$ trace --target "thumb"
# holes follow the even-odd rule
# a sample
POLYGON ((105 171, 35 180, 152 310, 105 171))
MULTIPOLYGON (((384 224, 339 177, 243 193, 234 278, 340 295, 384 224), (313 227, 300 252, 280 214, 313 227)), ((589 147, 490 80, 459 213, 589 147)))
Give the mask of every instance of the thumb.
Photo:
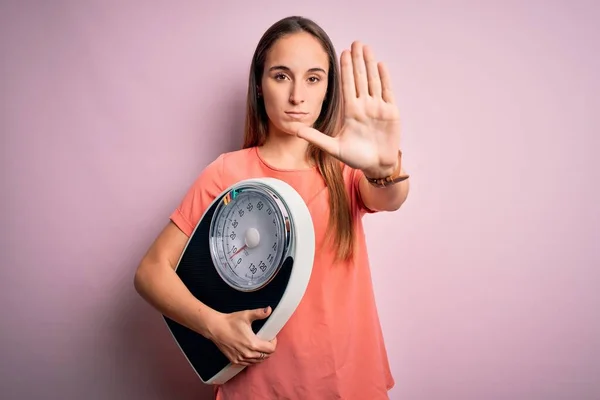
POLYGON ((271 314, 272 310, 270 306, 266 306, 268 307, 251 310, 248 313, 248 317, 249 321, 255 321, 253 320, 263 319, 267 317, 271 314))
POLYGON ((297 136, 303 139, 320 148, 333 156, 337 156, 339 153, 339 149, 338 140, 323 133, 313 128, 307 126, 303 126, 297 130, 297 136))

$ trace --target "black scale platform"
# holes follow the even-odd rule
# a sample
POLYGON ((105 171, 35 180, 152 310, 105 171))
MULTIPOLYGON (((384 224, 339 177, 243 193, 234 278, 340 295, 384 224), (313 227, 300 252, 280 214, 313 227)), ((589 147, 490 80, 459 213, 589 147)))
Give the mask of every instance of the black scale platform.
MULTIPOLYGON (((267 307, 276 308, 284 293, 288 284, 293 264, 292 258, 288 257, 284 262, 279 272, 269 284, 260 290, 252 292, 243 292, 236 290, 223 281, 213 264, 210 252, 210 245, 209 238, 211 219, 223 195, 218 200, 214 201, 201 220, 190 239, 177 267, 176 272, 185 285, 195 297, 208 306, 222 313, 226 313, 267 307)), ((175 322, 167 317, 163 316, 175 340, 193 368, 203 381, 208 381, 223 369, 231 363, 214 343, 201 335, 175 322)), ((252 325, 253 330, 256 334, 269 318, 254 321, 252 325)))

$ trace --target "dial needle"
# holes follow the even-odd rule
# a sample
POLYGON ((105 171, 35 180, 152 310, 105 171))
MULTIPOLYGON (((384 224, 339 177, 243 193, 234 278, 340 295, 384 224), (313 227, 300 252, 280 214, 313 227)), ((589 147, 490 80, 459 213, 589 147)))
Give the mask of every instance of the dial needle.
POLYGON ((230 258, 230 259, 234 257, 248 246, 246 244, 243 246, 233 254, 230 258))

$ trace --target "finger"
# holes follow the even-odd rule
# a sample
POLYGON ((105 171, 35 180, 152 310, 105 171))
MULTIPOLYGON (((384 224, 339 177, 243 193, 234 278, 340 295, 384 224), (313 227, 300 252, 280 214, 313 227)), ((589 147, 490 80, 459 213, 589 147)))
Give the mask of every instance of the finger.
POLYGON ((298 130, 297 136, 305 140, 327 152, 335 157, 339 157, 339 147, 336 138, 331 137, 320 132, 319 131, 309 127, 304 127, 298 130))
POLYGON ((232 363, 232 364, 240 366, 250 366, 256 363, 248 361, 240 360, 235 360, 230 362, 232 363))
POLYGON ((255 320, 263 319, 267 317, 271 314, 272 310, 270 306, 266 306, 268 307, 257 309, 251 310, 247 310, 246 312, 246 316, 249 322, 251 322, 255 320))
POLYGON ((337 157, 339 153, 339 148, 338 144, 337 139, 320 132, 317 130, 306 126, 301 129, 299 129, 297 134, 299 138, 301 138, 314 145, 320 148, 330 154, 337 157))
POLYGON ((248 360, 241 358, 237 359, 235 359, 232 361, 230 360, 231 363, 235 365, 242 366, 250 366, 258 363, 260 361, 256 360, 248 360))
POLYGON ((234 365, 247 366, 252 364, 254 362, 250 362, 252 361, 246 359, 240 352, 235 352, 231 353, 227 353, 226 355, 230 363, 234 365))
POLYGON ((274 352, 276 348, 276 340, 275 342, 262 340, 257 337, 257 339, 253 344, 251 348, 254 352, 261 353, 270 354, 274 352))
POLYGON ((348 50, 344 50, 341 55, 340 63, 341 65, 341 69, 342 87, 344 99, 346 102, 351 101, 357 97, 357 93, 355 84, 354 80, 354 76, 351 53, 348 50))
POLYGON ((389 71, 384 63, 380 62, 378 65, 379 74, 381 82, 382 90, 382 97, 384 101, 390 103, 394 103, 395 101, 392 89, 391 79, 389 71))
POLYGON ((263 352, 252 352, 241 356, 238 361, 241 363, 255 364, 263 361, 269 358, 270 354, 263 352))
POLYGON ((363 51, 363 47, 361 43, 357 41, 354 41, 351 47, 352 51, 352 63, 357 96, 360 97, 364 96, 368 96, 368 85, 365 61, 363 51))
POLYGON ((369 94, 374 97, 381 97, 382 86, 378 69, 378 66, 373 52, 369 46, 364 46, 363 51, 366 68, 367 75, 368 89, 369 94))
POLYGON ((257 335, 255 335, 250 346, 250 350, 256 352, 263 352, 269 354, 273 353, 275 351, 277 344, 277 339, 276 337, 270 340, 266 340, 262 339, 257 335))
POLYGON ((252 352, 247 354, 243 356, 243 360, 246 362, 259 362, 269 357, 270 354, 265 352, 256 351, 252 351, 252 352))
POLYGON ((269 358, 272 353, 260 352, 258 352, 253 359, 255 361, 260 362, 269 358))

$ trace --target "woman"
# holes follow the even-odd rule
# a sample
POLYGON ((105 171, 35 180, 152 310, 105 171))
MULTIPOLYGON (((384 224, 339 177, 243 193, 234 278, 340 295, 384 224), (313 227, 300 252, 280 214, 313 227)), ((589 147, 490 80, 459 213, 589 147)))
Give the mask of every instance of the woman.
POLYGON ((388 398, 387 392, 394 384, 390 371, 375 304, 361 218, 366 213, 397 210, 408 196, 408 182, 401 166, 399 115, 392 94, 388 72, 384 64, 377 64, 370 49, 356 42, 341 54, 341 77, 334 48, 326 33, 312 21, 301 17, 290 17, 275 23, 261 38, 252 61, 249 79, 244 149, 223 154, 206 167, 172 215, 169 223, 153 244, 141 262, 135 276, 135 287, 139 294, 163 314, 212 340, 232 362, 249 366, 224 385, 216 388, 217 399, 233 400, 242 399, 342 399, 372 400, 388 398), (194 298, 175 274, 174 269, 188 238, 206 208, 219 193, 240 180, 266 176, 278 178, 292 185, 306 202, 314 222, 317 246, 312 276, 303 300, 276 339, 270 342, 258 339, 249 326, 253 320, 267 317, 272 310, 251 310, 230 314, 217 313, 194 298))

